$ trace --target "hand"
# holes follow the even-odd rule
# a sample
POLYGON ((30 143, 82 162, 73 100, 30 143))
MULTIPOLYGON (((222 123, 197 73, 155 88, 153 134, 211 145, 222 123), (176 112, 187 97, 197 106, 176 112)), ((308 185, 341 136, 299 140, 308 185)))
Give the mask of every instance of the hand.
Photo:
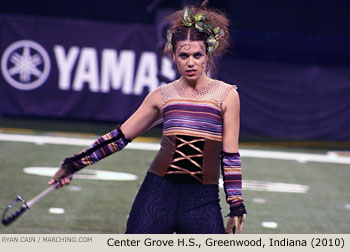
POLYGON ((242 230, 244 225, 244 223, 246 219, 246 214, 243 214, 243 216, 236 216, 230 217, 228 221, 225 229, 225 233, 229 234, 231 233, 235 234, 239 234, 242 230))
POLYGON ((61 166, 50 181, 47 183, 50 185, 52 185, 58 182, 56 186, 56 189, 60 189, 62 187, 71 183, 72 177, 73 176, 69 176, 66 171, 61 164, 61 166))

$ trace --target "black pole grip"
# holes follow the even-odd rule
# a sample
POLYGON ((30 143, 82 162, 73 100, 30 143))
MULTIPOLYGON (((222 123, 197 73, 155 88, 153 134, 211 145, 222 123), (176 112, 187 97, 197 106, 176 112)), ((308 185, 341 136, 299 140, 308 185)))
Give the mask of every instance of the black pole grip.
POLYGON ((19 210, 15 211, 13 214, 6 218, 4 218, 2 219, 2 223, 4 226, 8 226, 10 224, 15 220, 27 210, 27 208, 22 206, 19 210))

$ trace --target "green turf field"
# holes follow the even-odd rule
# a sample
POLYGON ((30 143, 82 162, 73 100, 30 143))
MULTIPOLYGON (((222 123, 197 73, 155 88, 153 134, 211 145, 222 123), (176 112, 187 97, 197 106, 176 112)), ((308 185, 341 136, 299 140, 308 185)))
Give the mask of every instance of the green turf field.
MULTIPOLYGON (((341 164, 318 162, 298 162, 294 160, 265 159, 242 156, 242 160, 244 172, 244 180, 255 181, 264 181, 297 184, 309 186, 307 193, 298 193, 252 190, 244 190, 244 197, 248 212, 248 216, 243 233, 350 233, 350 168, 349 164, 341 164), (273 222, 278 224, 276 228, 263 227, 262 222, 273 222)), ((67 187, 52 193, 38 203, 9 227, 0 226, 0 233, 121 233, 125 231, 126 220, 134 198, 150 163, 155 155, 156 151, 126 149, 121 152, 105 159, 88 169, 92 169, 131 173, 138 176, 137 181, 108 181, 73 179, 72 188, 67 187), (53 214, 48 211, 52 207, 65 209, 65 214, 53 214)), ((23 167, 57 167, 64 157, 69 156, 81 150, 83 147, 58 144, 46 144, 0 141, 0 204, 1 212, 19 193, 23 198, 28 200, 46 188, 49 177, 27 174, 23 172, 23 167)), ((254 146, 244 145, 244 149, 266 150, 320 154, 326 154, 326 149, 286 147, 270 147, 266 145, 254 146)), ((223 214, 227 214, 228 208, 224 200, 224 193, 221 188, 221 203, 223 210, 223 214)))

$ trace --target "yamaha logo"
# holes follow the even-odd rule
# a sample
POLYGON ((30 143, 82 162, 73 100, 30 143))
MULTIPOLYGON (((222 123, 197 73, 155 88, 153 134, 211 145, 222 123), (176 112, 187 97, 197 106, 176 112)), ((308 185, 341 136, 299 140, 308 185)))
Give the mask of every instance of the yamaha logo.
POLYGON ((35 89, 41 86, 46 80, 50 72, 50 60, 48 54, 44 48, 39 44, 33 41, 27 40, 22 40, 13 43, 5 50, 1 60, 1 67, 2 73, 6 81, 12 86, 18 89, 23 90, 30 90, 35 89))

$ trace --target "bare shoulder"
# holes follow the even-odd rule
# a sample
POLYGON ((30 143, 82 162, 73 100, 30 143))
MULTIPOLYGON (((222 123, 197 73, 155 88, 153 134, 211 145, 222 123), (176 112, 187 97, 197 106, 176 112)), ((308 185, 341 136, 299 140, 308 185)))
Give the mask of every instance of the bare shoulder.
POLYGON ((236 88, 232 86, 228 91, 224 101, 228 99, 229 100, 235 100, 233 101, 239 100, 239 95, 236 88))
POLYGON ((145 101, 154 101, 161 100, 162 98, 162 86, 161 86, 157 88, 152 91, 145 97, 145 101))
POLYGON ((239 98, 239 94, 238 94, 236 85, 225 84, 227 85, 227 89, 225 97, 223 101, 222 106, 223 111, 225 111, 229 108, 237 108, 239 109, 240 102, 239 98))
POLYGON ((146 96, 154 99, 158 98, 161 98, 161 94, 162 90, 161 92, 161 87, 159 87, 149 93, 149 94, 146 96))
POLYGON ((158 88, 150 92, 146 97, 144 101, 144 103, 146 103, 158 108, 159 109, 161 108, 162 102, 162 98, 161 87, 158 87, 158 88))

